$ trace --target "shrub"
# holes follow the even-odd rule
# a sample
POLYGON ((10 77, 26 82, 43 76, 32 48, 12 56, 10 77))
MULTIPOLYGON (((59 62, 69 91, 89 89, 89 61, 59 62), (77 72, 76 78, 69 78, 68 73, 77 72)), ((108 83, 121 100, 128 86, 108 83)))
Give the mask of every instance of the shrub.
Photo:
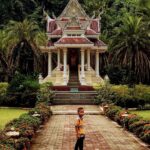
POLYGON ((2 96, 6 94, 8 86, 8 83, 0 83, 0 96, 2 96))
POLYGON ((7 144, 9 145, 5 144, 0 144, 0 150, 15 150, 15 148, 11 145, 7 144))
POLYGON ((15 149, 17 150, 19 150, 28 149, 26 150, 30 149, 30 140, 28 138, 24 138, 22 137, 18 139, 15 141, 15 149))
POLYGON ((4 150, 8 148, 8 150, 11 150, 15 149, 17 150, 30 149, 30 145, 32 137, 35 135, 36 131, 39 127, 42 124, 46 122, 51 115, 52 114, 49 107, 44 103, 38 103, 35 108, 31 109, 28 114, 24 114, 22 115, 17 119, 15 119, 11 121, 6 125, 4 130, 3 131, 3 135, 1 132, 0 137, 0 148, 3 147, 4 147, 4 150), (10 137, 8 138, 5 133, 11 131, 15 131, 19 132, 19 137, 10 138, 12 137, 10 137))
POLYGON ((110 83, 113 84, 120 84, 123 80, 123 78, 126 74, 126 70, 121 69, 119 66, 109 65, 107 69, 107 72, 110 79, 110 83))
POLYGON ((117 106, 113 106, 113 105, 109 107, 106 111, 106 117, 107 115, 110 119, 114 120, 131 132, 133 132, 135 134, 145 142, 149 143, 150 145, 150 120, 144 120, 140 117, 134 114, 129 114, 127 110, 123 110, 119 107, 117 106), (126 114, 126 116, 123 115, 126 114))
POLYGON ((129 94, 129 90, 127 85, 112 85, 111 88, 111 90, 121 96, 123 96, 129 94))
POLYGON ((39 118, 31 116, 32 115, 26 114, 22 114, 24 115, 21 115, 19 119, 20 119, 16 125, 15 126, 15 127, 19 127, 21 124, 26 123, 28 126, 33 127, 36 129, 39 127, 40 123, 40 122, 39 118))
POLYGON ((10 138, 9 138, 6 136, 4 131, 0 131, 0 150, 15 150, 14 145, 14 140, 10 138))
POLYGON ((7 89, 8 87, 8 83, 0 83, 0 105, 2 105, 6 98, 7 89))
POLYGON ((143 141, 149 144, 150 144, 150 131, 144 134, 142 134, 144 135, 140 137, 143 141))
POLYGON ((115 117, 120 113, 121 109, 120 107, 114 106, 110 106, 106 111, 106 117, 107 115, 110 119, 115 120, 115 117))
POLYGON ((111 86, 109 84, 105 84, 107 85, 103 86, 100 88, 99 89, 97 92, 97 96, 95 98, 95 103, 99 104, 110 103, 111 103, 116 99, 117 95, 116 93, 111 90, 111 86))
POLYGON ((129 130, 137 135, 139 135, 143 130, 144 125, 149 123, 149 121, 140 120, 136 122, 135 122, 131 124, 130 123, 129 130))
POLYGON ((49 105, 50 104, 53 102, 54 94, 55 93, 51 90, 52 84, 53 83, 46 83, 42 84, 39 91, 37 95, 37 101, 38 99, 37 103, 39 103, 44 102, 44 103, 49 105))
POLYGON ((116 85, 123 84, 128 84, 131 88, 136 82, 136 76, 134 72, 132 71, 127 67, 122 67, 118 65, 109 65, 107 68, 107 73, 110 79, 110 83, 113 84, 118 84, 116 85))
POLYGON ((35 79, 31 76, 26 76, 21 74, 17 74, 10 83, 8 87, 7 94, 7 98, 4 103, 4 105, 13 106, 30 107, 34 107, 37 99, 36 100, 38 89, 39 91, 40 86, 37 80, 35 79))
POLYGON ((150 87, 148 86, 147 86, 140 84, 141 85, 136 85, 135 88, 129 88, 125 85, 111 86, 111 90, 117 94, 117 98, 116 96, 114 103, 119 106, 124 107, 131 108, 135 108, 144 109, 145 105, 149 104, 150 102, 150 93, 149 95, 150 87))
POLYGON ((40 117, 39 117, 42 123, 43 123, 48 120, 48 119, 52 113, 51 112, 48 106, 45 105, 45 103, 38 103, 35 108, 29 111, 29 114, 32 115, 36 112, 36 113, 40 114, 40 117))

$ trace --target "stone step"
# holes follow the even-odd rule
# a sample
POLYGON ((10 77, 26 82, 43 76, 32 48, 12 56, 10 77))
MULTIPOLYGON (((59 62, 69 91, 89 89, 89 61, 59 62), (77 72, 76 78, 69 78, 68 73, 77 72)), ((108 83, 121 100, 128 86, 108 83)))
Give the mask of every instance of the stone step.
MULTIPOLYGON (((77 111, 75 110, 76 111, 70 110, 66 110, 68 111, 52 111, 52 114, 55 115, 77 115, 77 111)), ((85 115, 100 115, 104 113, 100 111, 85 111, 85 115)))
POLYGON ((94 100, 86 100, 88 99, 84 100, 77 100, 73 99, 75 100, 61 99, 54 99, 53 102, 54 105, 95 105, 94 100))
POLYGON ((55 104, 66 104, 64 105, 69 104, 81 104, 86 105, 84 104, 90 105, 88 104, 94 105, 95 103, 94 104, 94 99, 97 93, 93 91, 89 92, 90 91, 86 92, 55 92, 55 94, 53 102, 55 104))
POLYGON ((63 95, 55 95, 54 99, 68 99, 72 100, 76 99, 74 100, 79 99, 79 100, 86 99, 94 99, 96 97, 94 96, 87 95, 85 96, 71 96, 67 95, 61 96, 63 95))
POLYGON ((58 96, 60 95, 56 96, 53 98, 58 99, 62 99, 63 100, 64 99, 69 100, 67 99, 72 100, 76 100, 77 99, 81 100, 84 99, 82 100, 87 99, 91 100, 92 98, 92 100, 96 97, 91 96, 81 97, 77 96, 79 97, 71 96, 73 97, 65 96, 58 96))

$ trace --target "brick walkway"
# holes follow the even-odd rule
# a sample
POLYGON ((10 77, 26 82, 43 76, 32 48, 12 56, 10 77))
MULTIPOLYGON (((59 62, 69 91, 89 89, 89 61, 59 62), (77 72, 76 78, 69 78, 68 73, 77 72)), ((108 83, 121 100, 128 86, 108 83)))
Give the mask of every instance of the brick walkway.
MULTIPOLYGON (((134 139, 132 135, 128 134, 128 133, 118 126, 116 124, 105 117, 100 115, 85 115, 86 128, 86 132, 85 149, 83 150, 147 150, 147 148, 143 147, 134 139)), ((46 125, 44 129, 39 133, 38 134, 35 140, 33 140, 33 144, 31 150, 72 150, 74 149, 75 139, 76 141, 74 126, 74 120, 75 120, 77 116, 75 115, 54 115, 46 125)), ((66 110, 72 109, 74 110, 79 106, 59 106, 59 109, 66 110)), ((92 110, 99 109, 96 106, 85 106, 86 109, 92 110)), ((54 110, 58 110, 58 106, 52 109, 54 110)))

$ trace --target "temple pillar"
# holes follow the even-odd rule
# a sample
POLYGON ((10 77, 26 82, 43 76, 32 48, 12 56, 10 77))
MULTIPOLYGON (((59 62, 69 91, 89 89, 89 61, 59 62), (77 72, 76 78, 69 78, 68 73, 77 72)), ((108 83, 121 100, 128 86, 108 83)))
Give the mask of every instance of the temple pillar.
POLYGON ((64 84, 67 85, 67 49, 63 49, 63 60, 64 66, 63 69, 64 67, 63 72, 64 84))
POLYGON ((96 77, 99 77, 99 51, 97 49, 96 54, 96 68, 95 69, 96 73, 96 77))
POLYGON ((60 49, 58 49, 57 52, 57 70, 60 71, 60 49))
POLYGON ((52 52, 50 50, 48 53, 48 76, 50 76, 51 78, 52 72, 52 52))
POLYGON ((83 49, 81 49, 81 81, 82 83, 80 84, 84 84, 85 80, 85 72, 84 68, 85 58, 85 50, 83 49))
POLYGON ((88 49, 87 52, 87 69, 89 72, 91 68, 90 67, 90 49, 88 49))

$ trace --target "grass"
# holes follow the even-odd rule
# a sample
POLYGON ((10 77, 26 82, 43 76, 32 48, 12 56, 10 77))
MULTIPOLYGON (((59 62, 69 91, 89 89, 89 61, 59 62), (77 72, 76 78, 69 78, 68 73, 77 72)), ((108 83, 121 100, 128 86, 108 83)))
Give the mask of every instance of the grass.
POLYGON ((20 115, 29 112, 26 110, 21 109, 7 108, 0 108, 0 129, 3 129, 6 124, 10 121, 14 119, 19 117, 20 115))
POLYGON ((141 117, 142 117, 147 120, 150 120, 150 110, 140 110, 142 111, 138 110, 136 111, 131 111, 132 114, 136 114, 141 117))

